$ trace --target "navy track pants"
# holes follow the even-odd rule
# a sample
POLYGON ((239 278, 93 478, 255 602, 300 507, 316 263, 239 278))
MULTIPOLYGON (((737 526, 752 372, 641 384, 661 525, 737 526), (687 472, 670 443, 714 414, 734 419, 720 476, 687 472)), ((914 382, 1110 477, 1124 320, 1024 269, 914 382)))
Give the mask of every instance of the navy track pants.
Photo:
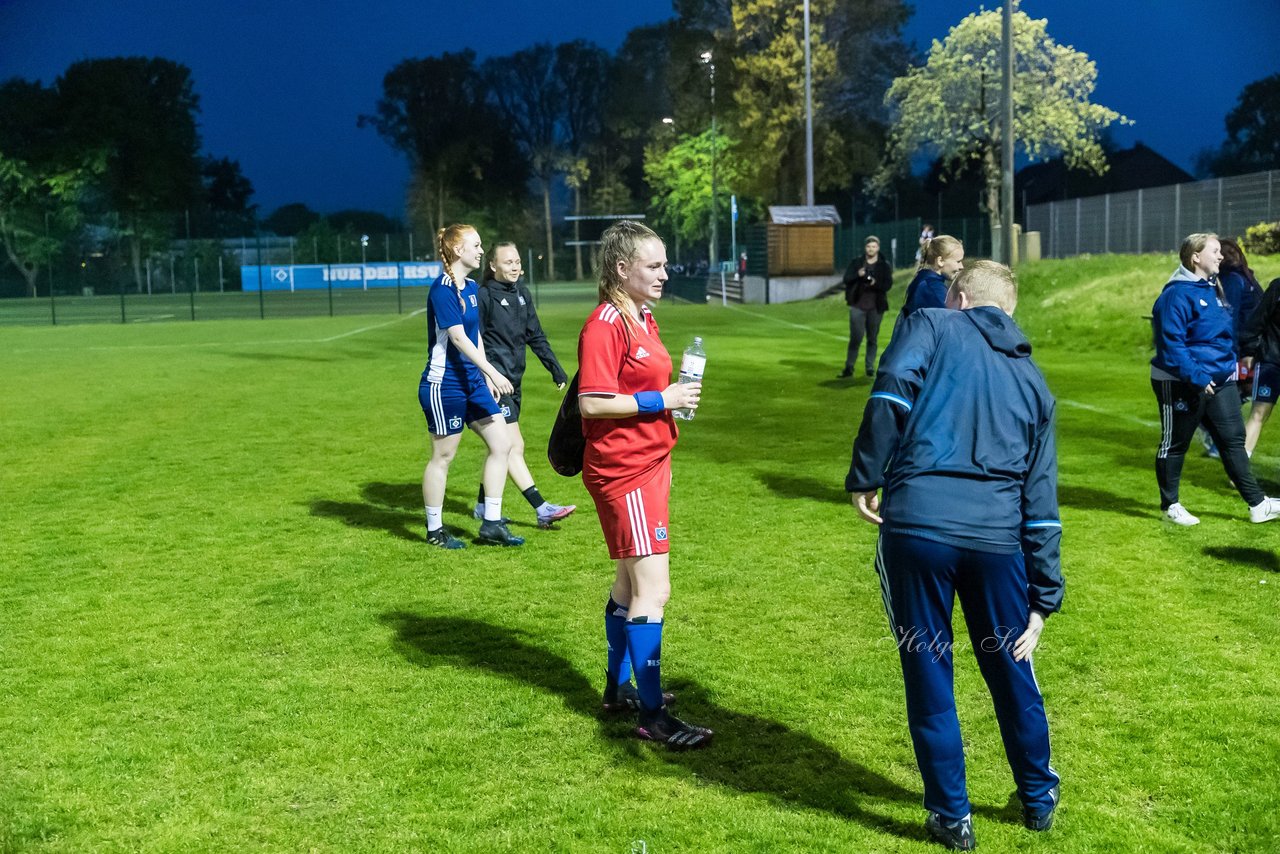
POLYGON ((1036 814, 1048 811, 1054 804, 1048 792, 1060 779, 1050 766, 1049 734, 1043 701, 1030 661, 1014 662, 1013 644, 1025 630, 1030 612, 1023 554, 998 554, 961 548, 902 533, 881 530, 876 560, 886 610, 899 650, 905 685, 909 728, 923 781, 925 808, 953 820, 971 813, 966 787, 963 745, 954 699, 952 608, 959 595, 975 656, 992 697, 1006 753, 1021 802, 1036 814))

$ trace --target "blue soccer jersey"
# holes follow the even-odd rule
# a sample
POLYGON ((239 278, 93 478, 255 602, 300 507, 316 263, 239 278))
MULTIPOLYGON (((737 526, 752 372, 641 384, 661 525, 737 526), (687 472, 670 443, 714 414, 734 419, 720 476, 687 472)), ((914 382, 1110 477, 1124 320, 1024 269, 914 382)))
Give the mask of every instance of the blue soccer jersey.
POLYGON ((443 273, 429 287, 427 312, 429 344, 429 359, 422 379, 451 388, 472 388, 484 385, 484 378, 479 368, 462 354, 450 340, 446 330, 461 324, 468 339, 479 348, 480 338, 480 316, 478 304, 478 290, 475 282, 468 278, 460 291, 454 287, 453 280, 443 273))

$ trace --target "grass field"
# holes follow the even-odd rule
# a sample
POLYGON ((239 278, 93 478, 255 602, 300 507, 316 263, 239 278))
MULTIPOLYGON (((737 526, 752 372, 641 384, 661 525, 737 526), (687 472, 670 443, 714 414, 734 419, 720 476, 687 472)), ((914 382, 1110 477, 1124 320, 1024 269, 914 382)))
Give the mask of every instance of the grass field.
MULTIPOLYGON (((678 445, 672 502, 673 594, 664 669, 689 719, 717 728, 717 744, 695 755, 668 754, 628 738, 628 725, 595 716, 604 658, 601 614, 611 569, 582 483, 555 476, 540 453, 559 394, 536 362, 524 382, 529 461, 547 498, 582 508, 555 531, 540 531, 514 489, 505 505, 526 547, 444 553, 424 545, 419 477, 429 444, 415 392, 426 349, 421 314, 0 329, 3 500, 0 504, 0 851, 243 851, 926 852, 920 784, 907 734, 900 676, 871 563, 875 530, 857 519, 841 486, 869 381, 838 381, 847 325, 840 299, 767 307, 660 305, 656 311, 671 351, 702 334, 711 357, 703 406, 678 445)), ((1023 831, 989 701, 967 646, 959 644, 957 686, 981 851, 1158 852, 1274 851, 1279 838, 1280 524, 1253 526, 1216 460, 1188 458, 1182 500, 1204 522, 1190 530, 1160 524, 1152 460, 1157 439, 1144 316, 1174 262, 1171 256, 1044 262, 1024 268, 1019 315, 1058 400, 1066 605, 1049 623, 1037 657, 1064 794, 1056 828, 1041 837, 1023 831)), ((483 443, 467 436, 452 471, 445 523, 468 533, 483 443)), ((569 370, 588 301, 549 299, 541 317, 569 370)), ((1265 486, 1279 492, 1280 427, 1271 428, 1254 459, 1265 486)), ((1264 282, 1280 273, 1280 261, 1256 265, 1264 282)))

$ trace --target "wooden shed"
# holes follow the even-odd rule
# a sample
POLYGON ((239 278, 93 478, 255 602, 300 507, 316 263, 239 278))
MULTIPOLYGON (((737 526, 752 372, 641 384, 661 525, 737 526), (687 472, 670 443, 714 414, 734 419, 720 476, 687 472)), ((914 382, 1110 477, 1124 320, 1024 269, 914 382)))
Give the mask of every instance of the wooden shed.
POLYGON ((835 257, 834 246, 834 227, 842 221, 834 206, 770 206, 768 229, 768 273, 770 277, 791 276, 829 275, 834 272, 835 257))

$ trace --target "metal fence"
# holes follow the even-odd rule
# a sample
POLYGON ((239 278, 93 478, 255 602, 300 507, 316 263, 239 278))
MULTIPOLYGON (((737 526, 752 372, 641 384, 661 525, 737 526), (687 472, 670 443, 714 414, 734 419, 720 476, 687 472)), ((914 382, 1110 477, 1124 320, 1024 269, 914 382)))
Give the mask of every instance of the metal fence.
MULTIPOLYGON (((838 226, 835 237, 836 272, 842 272, 852 260, 862 256, 866 237, 873 235, 880 239, 882 252, 896 269, 913 266, 924 221, 921 217, 891 221, 838 226)), ((966 257, 988 257, 991 250, 990 226, 987 217, 974 217, 951 217, 933 221, 935 235, 947 234, 960 239, 964 245, 966 257)))
MULTIPOLYGON (((142 293, 124 292, 111 295, 59 295, 0 300, 0 326, 63 324, 185 322, 225 319, 265 319, 407 313, 426 310, 427 287, 406 285, 374 289, 340 288, 293 291, 215 292, 202 291, 142 293)), ((594 305, 598 286, 589 282, 559 282, 541 285, 535 281, 529 287, 538 309, 554 305, 594 305)), ((680 279, 663 299, 705 302, 707 279, 680 279)))
POLYGON ((1083 254, 1168 252, 1178 247, 1187 234, 1197 232, 1211 232, 1238 238, 1249 226, 1280 219, 1280 171, 1268 172, 1045 203, 1027 207, 1026 231, 1040 231, 1043 257, 1060 258, 1083 254))

